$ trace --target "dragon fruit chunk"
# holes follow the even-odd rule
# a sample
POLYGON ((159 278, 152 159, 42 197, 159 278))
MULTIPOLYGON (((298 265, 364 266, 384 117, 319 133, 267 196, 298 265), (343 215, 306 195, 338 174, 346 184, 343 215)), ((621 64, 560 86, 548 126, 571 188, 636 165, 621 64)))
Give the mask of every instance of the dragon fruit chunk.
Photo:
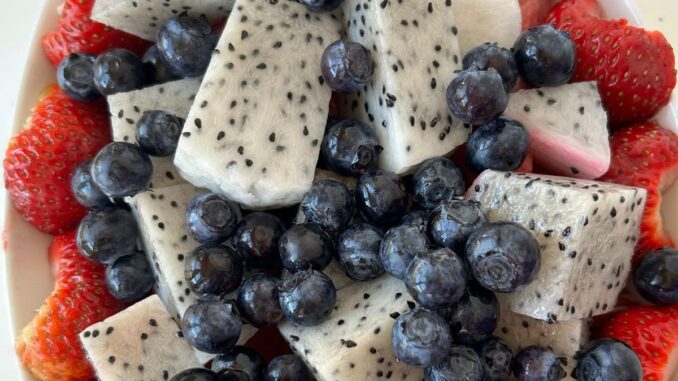
POLYGON ((464 142, 470 130, 452 117, 447 105, 445 91, 456 70, 461 69, 461 58, 457 38, 458 29, 451 1, 401 1, 387 0, 369 3, 358 0, 345 0, 343 6, 349 39, 359 43, 371 50, 375 68, 371 79, 365 87, 355 95, 346 95, 342 97, 340 106, 344 113, 371 125, 384 150, 380 155, 380 168, 400 174, 407 172, 426 159, 447 154, 464 142))
POLYGON ((511 48, 521 32, 522 18, 521 10, 518 0, 453 0, 452 5, 456 18, 459 31, 459 45, 462 57, 471 49, 487 42, 497 43, 500 47, 511 48))
POLYGON ((645 190, 613 184, 559 177, 506 172, 484 171, 469 189, 467 197, 478 201, 490 221, 511 221, 522 225, 534 233, 541 248, 541 264, 540 269, 533 281, 521 290, 508 294, 501 295, 505 306, 514 312, 551 322, 587 318, 608 312, 612 309, 631 269, 630 262, 634 247, 639 235, 639 227, 646 194, 645 190))
POLYGON ((548 88, 521 90, 511 95, 505 116, 520 122, 528 129, 531 139, 530 151, 539 165, 555 174, 586 179, 595 179, 606 173, 610 166, 611 156, 607 123, 607 115, 602 106, 601 99, 595 82, 583 82, 548 88))
POLYGON ((177 373, 185 369, 200 367, 201 363, 196 356, 193 349, 181 335, 181 331, 156 294, 137 303, 123 311, 89 327, 80 334, 80 339, 89 359, 96 371, 99 381, 167 380, 177 373))

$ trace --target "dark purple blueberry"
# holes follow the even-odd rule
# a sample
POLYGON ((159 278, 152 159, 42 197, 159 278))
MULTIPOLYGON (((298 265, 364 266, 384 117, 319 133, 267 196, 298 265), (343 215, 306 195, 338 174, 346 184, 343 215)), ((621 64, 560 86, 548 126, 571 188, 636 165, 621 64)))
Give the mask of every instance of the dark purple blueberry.
POLYGON ((185 219, 185 223, 189 234, 197 241, 203 243, 219 243, 223 242, 231 236, 237 227, 241 214, 240 208, 237 203, 233 202, 218 194, 212 193, 206 193, 193 198, 187 207, 185 219))
POLYGON ((333 257, 334 249, 334 245, 331 237, 317 224, 306 223, 296 225, 289 229, 280 237, 279 244, 280 255, 283 267, 291 271, 298 271, 312 268, 321 271, 328 266, 333 257))
POLYGON ((413 176, 412 181, 414 193, 414 199, 422 208, 430 210, 436 207, 441 203, 449 198, 461 196, 465 193, 466 187, 465 180, 461 171, 451 160, 440 157, 430 159, 423 162, 416 171, 413 176))
POLYGON ((305 217, 307 222, 319 224, 328 232, 335 233, 347 227, 353 216, 355 205, 354 196, 349 190, 346 185, 338 181, 330 179, 326 179, 314 183, 310 190, 307 192, 302 201, 300 207, 305 217))
POLYGON ((235 369, 224 369, 218 373, 218 381, 250 381, 252 380, 249 375, 245 372, 241 370, 235 369))
POLYGON ((406 269, 404 280, 408 290, 422 307, 436 310, 441 308, 448 307, 457 302, 462 296, 466 287, 467 274, 465 266, 461 258, 451 250, 446 248, 426 251, 415 256, 406 269))
POLYGON ((284 280, 279 287, 279 300, 281 308, 284 314, 294 325, 301 326, 314 326, 319 324, 326 320, 333 310, 336 303, 336 289, 334 284, 330 278, 321 272, 314 270, 303 270, 293 274, 284 280))
POLYGON ((468 262, 475 278, 483 287, 496 292, 512 292, 517 290, 531 282, 538 271, 540 266, 540 245, 531 232, 516 223, 508 222, 488 223, 471 234, 466 245, 466 253, 468 262))
POLYGON ((575 378, 579 381, 595 381, 604 380, 627 381, 639 381, 643 380, 643 376, 642 365, 636 353, 628 346, 623 342, 614 339, 606 338, 590 341, 575 357, 577 361, 577 365, 574 371, 575 378))
POLYGON ((422 210, 417 210, 419 211, 414 211, 409 213, 404 216, 401 222, 402 225, 414 225, 418 227, 423 231, 427 230, 429 220, 430 212, 422 210))
POLYGON ((513 47, 519 74, 527 84, 533 87, 540 87, 559 86, 568 82, 574 71, 576 64, 576 58, 575 47, 567 32, 557 30, 552 25, 546 24, 528 29, 519 36, 513 47))
POLYGON ((152 269, 143 253, 136 253, 131 255, 122 257, 107 266, 105 276, 107 287, 110 292, 115 298, 123 301, 132 302, 140 300, 149 293, 154 284, 154 278, 152 269))
POLYGON ((383 150, 379 143, 370 126, 357 120, 350 119, 339 121, 330 127, 324 137, 321 147, 321 157, 328 168, 336 172, 345 176, 359 176, 367 171, 372 170, 377 168, 378 157, 383 150))
POLYGON ((280 259, 278 246, 280 237, 285 232, 285 226, 279 218, 271 214, 262 212, 256 212, 245 216, 238 226, 233 236, 233 243, 240 255, 249 266, 256 267, 275 267, 280 265, 280 259))
POLYGON ((163 60, 159 51, 157 45, 152 45, 145 53, 142 58, 142 62, 146 73, 146 77, 150 83, 159 84, 179 79, 181 76, 176 75, 163 60))
POLYGON ((136 145, 130 143, 120 142, 114 142, 108 144, 98 152, 93 161, 91 171, 92 179, 97 186, 110 198, 122 198, 135 195, 138 193, 147 189, 150 183, 153 172, 153 166, 149 156, 136 145))
POLYGON ((425 381, 482 381, 487 380, 484 376, 484 365, 478 354, 471 348, 458 345, 454 345, 450 347, 450 352, 446 360, 441 363, 426 369, 425 377, 425 381))
POLYGON ((98 56, 93 65, 94 84, 100 93, 106 96, 118 93, 131 91, 142 87, 146 81, 143 65, 140 59, 131 51, 125 49, 116 48, 107 51, 98 56))
POLYGON ((399 176, 391 172, 378 170, 363 175, 359 178, 356 191, 356 204, 362 215, 366 220, 380 226, 391 226, 399 222, 406 211, 408 204, 408 195, 402 182, 399 176))
POLYGON ((400 279, 404 279, 406 272, 408 266, 415 256, 428 250, 429 243, 425 231, 421 225, 409 224, 402 224, 388 230, 381 242, 379 252, 380 258, 385 271, 400 279))
POLYGON ((220 381, 216 373, 210 370, 202 368, 193 368, 191 369, 187 369, 180 372, 173 376, 169 381, 220 381))
POLYGON ((494 293, 472 283, 471 282, 457 303, 441 311, 441 313, 449 323, 454 343, 462 345, 475 346, 490 338, 496 327, 500 314, 500 306, 494 293))
MULTIPOLYGON (((374 65, 369 50, 359 43, 341 39, 329 45, 325 50, 321 58, 321 71, 326 83, 335 91, 342 93, 356 93, 366 85, 373 73, 374 69, 374 65)), ((317 0, 301 0, 304 1, 319 1, 317 0)))
MULTIPOLYGON (((515 357, 512 364, 512 371, 515 377, 520 381, 558 381, 568 376, 563 368, 565 360, 556 356, 551 349, 535 346, 528 346, 520 351, 515 357)), ((608 379, 600 379, 601 381, 608 379)))
POLYGON ((76 200, 82 205, 91 209, 96 209, 112 205, 110 200, 94 182, 91 175, 91 170, 93 159, 90 159, 77 167, 72 175, 70 185, 76 200))
POLYGON ((196 248, 185 260, 185 270, 184 275, 187 283, 190 289, 199 295, 219 295, 229 293, 236 290, 240 285, 243 275, 243 264, 241 258, 230 248, 226 246, 212 243, 203 245, 196 248))
POLYGON ((227 353, 233 349, 237 342, 240 336, 242 323, 241 318, 234 304, 230 302, 225 302, 215 298, 202 299, 188 307, 182 318, 183 335, 190 344, 197 349, 204 352, 214 354, 227 353))
POLYGON ((343 0, 300 0, 299 2, 307 7, 313 11, 332 11, 338 8, 343 2, 343 0))
POLYGON ((174 74, 186 77, 197 77, 204 74, 209 64, 214 49, 217 43, 217 36, 205 17, 192 17, 183 13, 166 21, 158 33, 157 44, 160 56, 174 74))
MULTIPOLYGON (((212 360, 211 368, 213 372, 232 371, 239 371, 245 374, 244 381, 262 381, 265 364, 263 357, 259 353, 252 349, 242 346, 236 346, 233 350, 226 354, 220 354, 212 360)), ((240 380, 238 377, 236 380, 240 380)))
POLYGON ((479 202, 467 200, 451 200, 437 207, 430 215, 428 230, 430 236, 435 244, 442 247, 448 247, 458 253, 464 253, 466 242, 470 234, 488 222, 486 215, 481 211, 479 202))
POLYGON ((126 209, 117 207, 108 207, 103 209, 89 212, 83 219, 78 227, 76 240, 78 248, 84 256, 95 262, 109 264, 121 257, 133 254, 137 251, 138 230, 136 221, 132 214, 126 209))
POLYGON ((466 123, 477 125, 486 123, 500 116, 504 111, 508 104, 508 95, 504 87, 503 79, 495 69, 489 68, 488 70, 482 71, 472 69, 460 71, 451 82, 447 89, 447 102, 452 114, 461 120, 466 123))
POLYGON ((528 132, 524 126, 519 122, 512 120, 502 118, 498 118, 481 126, 472 133, 467 143, 466 161, 471 168, 478 172, 488 169, 503 171, 512 171, 518 168, 527 157, 530 140, 528 132))
POLYGON ((433 312, 423 309, 413 309, 398 317, 393 327, 392 334, 392 341, 393 351, 397 359, 409 365, 419 367, 429 367, 443 362, 450 352, 451 344, 451 337, 448 325, 443 318, 433 312))
POLYGON ((513 354, 511 350, 506 344, 496 337, 493 337, 478 347, 478 353, 484 365, 485 375, 484 381, 503 381, 508 380, 510 375, 512 358, 513 354))
POLYGON ((240 312, 245 320, 256 327, 261 327, 272 326, 278 323, 283 317, 283 315, 278 298, 278 288, 280 281, 278 278, 265 274, 257 274, 244 281, 238 291, 237 304, 240 312))
POLYGON ((161 157, 171 156, 175 153, 184 122, 182 119, 163 111, 156 110, 154 111, 146 111, 138 121, 136 131, 138 143, 143 150, 150 155, 161 157))
POLYGON ((353 279, 362 281, 376 278, 383 274, 385 270, 380 258, 379 252, 381 241, 384 235, 383 230, 366 223, 359 223, 350 226, 341 233, 337 239, 337 257, 347 276, 353 279))
POLYGON ((649 252, 641 261, 635 270, 634 277, 634 283, 636 288, 643 298, 655 304, 662 305, 678 304, 678 250, 665 248, 649 252))
POLYGON ((489 43, 489 42, 474 48, 467 52, 462 61, 464 71, 465 70, 474 68, 478 70, 485 70, 492 68, 496 70, 502 78, 507 94, 514 88, 518 78, 518 70, 514 55, 509 49, 499 47, 496 43, 489 43))
POLYGON ((57 81, 60 87, 68 96, 77 100, 86 101, 92 100, 101 96, 94 82, 94 65, 96 58, 94 55, 86 53, 72 53, 62 60, 57 68, 57 81))
POLYGON ((309 381, 310 377, 309 371, 302 359, 295 355, 291 354, 287 354, 272 359, 265 370, 264 381, 309 381))

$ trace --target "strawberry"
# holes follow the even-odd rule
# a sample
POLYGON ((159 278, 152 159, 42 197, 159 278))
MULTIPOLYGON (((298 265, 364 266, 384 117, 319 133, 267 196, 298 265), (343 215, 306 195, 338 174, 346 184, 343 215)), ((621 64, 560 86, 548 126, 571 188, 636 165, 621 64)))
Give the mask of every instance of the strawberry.
POLYGON ((678 350, 678 306, 663 307, 645 306, 631 308, 618 313, 608 321, 601 333, 603 337, 611 337, 623 341, 633 349, 640 358, 643 369, 643 381, 665 381, 676 380, 671 376, 675 369, 671 369, 671 365, 677 360, 678 350))
POLYGON ((5 186, 18 212, 39 230, 51 234, 59 234, 75 227, 86 213, 86 209, 77 203, 70 188, 70 175, 77 165, 95 155, 101 147, 110 142, 109 121, 105 102, 86 103, 72 100, 55 85, 46 90, 41 99, 33 110, 25 129, 10 141, 4 162, 5 178, 5 186))
POLYGON ((636 262, 649 251, 663 247, 673 247, 674 243, 670 236, 664 231, 661 212, 662 196, 662 191, 669 188, 678 176, 678 136, 654 123, 643 123, 621 129, 613 133, 611 139, 611 145, 612 159, 610 168, 606 174, 602 176, 600 180, 609 182, 644 188, 647 190, 647 198, 641 226, 641 231, 634 257, 636 262))
POLYGON ((521 8, 522 24, 522 28, 523 30, 542 24, 546 18, 550 9, 557 0, 519 0, 520 10, 521 8))
POLYGON ((126 48, 141 56, 151 46, 150 42, 91 20, 89 17, 95 0, 65 0, 58 28, 43 37, 43 48, 50 62, 56 66, 69 54, 77 52, 88 52, 96 55, 112 48, 126 48))
POLYGON ((55 258, 58 265, 55 288, 31 322, 23 330, 16 344, 16 351, 24 366, 39 379, 45 381, 89 381, 95 378, 94 371, 86 357, 77 335, 86 328, 122 310, 125 306, 110 295, 105 283, 105 266, 87 260, 78 250, 75 238, 77 234, 73 231, 54 238, 50 247, 50 257, 55 258))
POLYGON ((654 115, 660 108, 668 103, 676 83, 675 59, 673 50, 663 34, 628 25, 626 20, 605 20, 598 17, 599 11, 591 9, 595 5, 593 0, 565 0, 553 7, 547 20, 558 28, 569 32, 576 48, 577 66, 571 82, 589 81, 596 80, 612 127, 643 121, 654 115))

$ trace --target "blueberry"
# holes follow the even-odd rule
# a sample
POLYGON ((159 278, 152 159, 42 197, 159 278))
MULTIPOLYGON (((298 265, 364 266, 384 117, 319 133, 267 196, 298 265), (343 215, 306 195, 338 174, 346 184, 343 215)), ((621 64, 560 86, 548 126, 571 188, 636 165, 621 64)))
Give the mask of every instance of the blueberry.
POLYGON ((433 158, 423 162, 415 172, 412 179, 415 201, 425 209, 433 209, 442 202, 452 197, 462 196, 466 189, 465 181, 461 171, 451 160, 444 158, 433 158))
POLYGON ((441 363, 426 369, 425 378, 426 381, 484 381, 484 368, 483 363, 478 354, 472 348, 456 345, 450 347, 450 353, 445 361, 441 363))
POLYGON ((404 216, 401 222, 402 225, 414 225, 418 227, 423 231, 426 231, 429 221, 430 211, 418 210, 420 211, 414 211, 409 213, 404 216))
POLYGON ((184 77, 197 77, 204 74, 209 64, 214 49, 218 38, 205 17, 192 17, 183 13, 166 21, 159 31, 157 38, 157 44, 160 55, 172 72, 184 77))
POLYGON ((136 129, 137 139, 138 143, 143 150, 150 155, 161 157, 171 156, 175 153, 184 122, 182 119, 163 111, 156 110, 154 111, 146 111, 138 121, 136 129))
POLYGON ((77 231, 77 245, 82 254, 89 259, 96 262, 108 264, 123 256, 134 254, 137 248, 138 229, 136 221, 128 210, 116 207, 108 207, 103 209, 92 211, 81 221, 77 231))
POLYGON ((453 341, 458 344, 472 346, 480 344, 490 338, 496 327, 500 313, 500 306, 494 293, 472 283, 470 283, 458 302, 441 312, 448 322, 450 326, 450 330, 453 337, 453 341))
POLYGON ((106 269, 105 277, 107 286, 111 294, 117 299, 130 302, 141 300, 150 291, 154 284, 154 278, 152 269, 143 253, 137 253, 127 256, 121 257, 109 265, 106 269))
POLYGON ((428 251, 428 239, 421 225, 409 224, 404 224, 389 229, 383 238, 380 245, 379 251, 379 255, 385 271, 400 279, 404 279, 406 273, 407 267, 416 255, 428 251))
POLYGON ((248 215, 240 222, 233 236, 233 243, 238 252, 248 265, 254 267, 274 267, 279 266, 280 260, 278 249, 279 239, 285 230, 285 226, 279 218, 271 214, 262 212, 257 212, 248 215))
MULTIPOLYGON (((243 378, 244 381, 262 381, 265 364, 263 357, 255 351, 249 348, 242 346, 235 346, 233 350, 226 354, 219 355, 212 360, 211 368, 213 372, 232 371, 240 371, 245 374, 247 378, 243 378)), ((239 378, 234 379, 239 380, 239 378)))
POLYGON ((94 65, 96 58, 94 55, 86 53, 72 53, 62 60, 57 68, 57 81, 60 87, 69 97, 83 101, 89 101, 101 97, 94 81, 94 65))
POLYGON ((529 346, 522 349, 515 357, 512 364, 512 372, 519 381, 557 381, 565 378, 567 374, 562 367, 564 363, 565 359, 558 358, 550 349, 536 346, 529 346))
POLYGON ((149 156, 136 145, 123 142, 113 142, 103 147, 95 157, 93 161, 91 171, 92 179, 97 186, 110 198, 121 198, 134 195, 148 188, 153 172, 153 166, 149 156))
POLYGON ((159 84, 179 79, 181 76, 176 75, 163 60, 158 48, 157 45, 152 45, 145 53, 142 58, 142 62, 144 66, 146 77, 150 83, 159 84))
POLYGON ((71 189, 77 201, 82 205, 91 209, 96 209, 111 205, 111 201, 94 182, 91 175, 92 159, 91 159, 79 165, 75 170, 71 178, 71 189))
POLYGON ((257 327, 273 326, 281 320, 283 315, 278 298, 278 290, 279 280, 272 276, 265 274, 256 274, 243 282, 238 291, 237 303, 239 310, 246 321, 257 327))
POLYGON ((285 355, 279 356, 271 360, 265 371, 264 381, 308 381, 310 377, 309 371, 302 359, 295 355, 289 354, 285 355))
POLYGON ((207 193, 194 197, 188 205, 186 211, 185 222, 188 233, 197 241, 203 243, 218 243, 223 242, 233 234, 238 224, 241 214, 240 207, 235 203, 218 194, 212 193, 207 193))
POLYGON ((398 360, 412 366, 421 367, 429 367, 443 362, 450 352, 451 344, 451 337, 448 324, 443 318, 433 312, 423 309, 413 309, 398 317, 393 327, 392 334, 392 345, 395 356, 398 360))
POLYGON ((403 217, 408 205, 408 195, 402 182, 399 176, 391 172, 378 170, 363 175, 359 178, 356 191, 356 203, 363 217, 368 221, 381 226, 390 226, 395 224, 403 217))
POLYGON ((432 309, 438 309, 449 306, 457 302, 462 296, 466 287, 467 274, 463 260, 447 247, 435 250, 426 251, 415 256, 406 269, 404 280, 408 290, 422 307, 432 309))
POLYGON ((334 233, 343 229, 349 224, 353 215, 355 206, 354 197, 345 184, 335 180, 330 179, 326 179, 314 183, 310 190, 306 194, 301 203, 300 208, 308 222, 318 224, 323 227, 326 231, 334 233))
POLYGON ((318 270, 322 270, 328 266, 332 259, 334 251, 333 242, 330 236, 317 224, 300 224, 292 227, 281 236, 279 242, 279 247, 280 255, 283 267, 291 271, 297 271, 312 268, 318 270))
POLYGON ((568 82, 573 74, 576 64, 575 47, 567 32, 557 30, 551 25, 546 24, 528 29, 520 35, 514 45, 515 57, 520 75, 527 84, 533 87, 559 86, 568 82))
POLYGON ((319 324, 326 320, 333 310, 336 303, 336 289, 334 284, 330 278, 324 274, 316 270, 302 270, 285 279, 279 287, 279 299, 280 305, 284 314, 294 325, 301 326, 314 326, 319 324))
POLYGON ((218 373, 218 381, 252 381, 249 375, 245 372, 241 370, 235 369, 224 369, 218 373))
POLYGON ((370 126, 360 121, 350 119, 338 122, 330 127, 324 137, 321 147, 321 157, 329 169, 346 176, 359 176, 367 171, 372 170, 377 168, 378 155, 384 150, 379 143, 370 126))
POLYGON ((528 151, 530 139, 527 130, 520 122, 503 118, 499 118, 483 125, 472 133, 467 143, 466 161, 471 168, 478 172, 488 169, 503 171, 512 171, 518 168, 526 158, 528 151))
POLYGON ((94 82, 96 87, 100 93, 106 96, 118 93, 131 91, 140 88, 144 85, 146 80, 143 65, 141 61, 135 54, 128 50, 119 48, 109 50, 98 56, 93 66, 94 82))
POLYGON ((188 307, 182 318, 183 335, 192 346, 201 351, 212 354, 227 353, 233 349, 239 339, 241 331, 241 318, 234 304, 230 302, 225 302, 215 298, 202 299, 188 307))
POLYGON ((650 252, 643 258, 635 270, 634 277, 634 283, 636 288, 643 298, 655 304, 661 305, 678 304, 678 250, 665 248, 650 252))
POLYGON ((474 68, 480 70, 485 70, 492 68, 496 70, 502 78, 506 92, 508 93, 514 88, 518 78, 518 70, 514 55, 509 49, 499 47, 496 43, 489 43, 489 42, 474 48, 467 52, 462 61, 464 71, 465 70, 474 68))
POLYGON ((464 253, 466 242, 471 233, 486 224, 488 221, 486 215, 481 211, 479 202, 467 200, 451 200, 439 206, 431 213, 429 221, 428 230, 433 242, 439 246, 444 247, 448 247, 459 253, 464 253))
POLYGON ((329 45, 322 54, 321 61, 321 71, 326 83, 335 91, 342 93, 356 93, 366 85, 373 73, 374 69, 374 65, 369 50, 359 43, 348 41, 343 38, 329 45))
POLYGON ((229 247, 212 243, 199 246, 185 259, 185 270, 184 274, 187 284, 192 291, 199 295, 207 295, 205 294, 217 295, 229 293, 236 290, 240 285, 243 275, 243 266, 241 258, 229 247))
POLYGON ((478 349, 479 355, 484 365, 485 381, 504 381, 508 379, 511 371, 512 353, 511 349, 506 344, 496 337, 493 337, 481 345, 478 349))
POLYGON ((343 0, 300 0, 299 2, 307 7, 313 11, 332 11, 338 8, 343 2, 343 0))
POLYGON ((503 80, 499 73, 494 68, 489 68, 488 70, 482 71, 472 69, 460 71, 447 88, 447 98, 448 106, 454 116, 467 123, 476 125, 486 123, 500 116, 504 111, 508 104, 508 95, 504 87, 503 80))
POLYGON ((217 374, 210 370, 202 368, 193 368, 191 369, 187 369, 180 372, 173 376, 169 381, 219 381, 217 374))
POLYGON ((350 226, 341 233, 337 239, 337 257, 347 276, 353 279, 362 281, 376 278, 383 274, 385 270, 380 258, 379 252, 381 241, 384 235, 383 230, 366 223, 359 223, 350 226))
POLYGON ((574 371, 577 381, 594 381, 605 380, 628 381, 639 381, 643 380, 642 365, 636 353, 628 346, 624 343, 614 339, 604 338, 589 342, 575 357, 577 361, 577 366, 574 371))

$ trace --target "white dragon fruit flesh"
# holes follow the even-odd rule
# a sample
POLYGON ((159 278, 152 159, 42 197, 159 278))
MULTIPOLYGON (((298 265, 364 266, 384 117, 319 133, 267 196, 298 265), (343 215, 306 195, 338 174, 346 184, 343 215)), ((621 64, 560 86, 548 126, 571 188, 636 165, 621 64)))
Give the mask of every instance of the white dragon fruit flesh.
POLYGON ((523 90, 511 94, 505 116, 521 122, 529 131, 531 140, 530 149, 536 163, 555 174, 586 179, 595 179, 606 173, 610 165, 611 157, 606 113, 602 106, 601 99, 595 82, 581 82, 557 87, 523 90))
MULTIPOLYGON (((111 121, 113 140, 136 143, 136 129, 137 123, 145 111, 159 110, 167 112, 181 118, 186 118, 201 82, 200 78, 189 78, 166 83, 138 90, 111 95, 107 99, 111 116, 111 121)), ((172 157, 155 157, 151 156, 154 171, 151 183, 151 188, 159 188, 185 182, 174 166, 172 157)))
POLYGON ((514 312, 549 321, 560 321, 586 318, 609 312, 615 304, 630 271, 632 253, 639 234, 639 225, 645 202, 645 190, 612 184, 561 177, 493 171, 488 170, 482 173, 468 190, 468 198, 477 200, 490 221, 510 221, 518 223, 533 232, 541 248, 541 266, 534 280, 521 290, 501 296, 505 306, 514 312))
POLYGON ((346 0, 343 7, 349 39, 360 43, 371 51, 374 64, 374 73, 364 89, 353 95, 344 96, 340 103, 343 113, 371 125, 385 151, 380 154, 380 167, 401 174, 409 171, 423 161, 432 157, 445 155, 466 141, 470 128, 453 118, 448 108, 445 92, 447 86, 454 76, 454 71, 461 68, 461 56, 458 44, 458 26, 451 0, 423 1, 380 0, 373 2, 365 2, 361 0, 346 0))
POLYGON ((156 294, 137 303, 123 311, 89 327, 79 335, 87 356, 101 381, 124 381, 167 380, 182 370, 202 366, 190 344, 184 339, 181 330, 156 294))
POLYGON ((194 184, 224 195, 250 209, 261 209, 293 205, 299 202, 311 185, 328 114, 331 91, 322 78, 320 70, 320 58, 326 46, 339 38, 341 23, 331 13, 313 13, 299 3, 287 1, 238 0, 218 44, 184 128, 174 162, 184 177, 194 184))
POLYGON ((511 48, 521 32, 522 24, 522 17, 520 5, 518 0, 451 0, 459 33, 459 45, 462 57, 470 50, 487 42, 496 43, 501 47, 511 48))
POLYGON ((183 12, 187 12, 190 16, 198 16, 205 15, 211 23, 226 19, 234 0, 103 0, 97 0, 92 8, 91 19, 151 41, 155 40, 157 32, 162 26, 166 20, 183 12))

